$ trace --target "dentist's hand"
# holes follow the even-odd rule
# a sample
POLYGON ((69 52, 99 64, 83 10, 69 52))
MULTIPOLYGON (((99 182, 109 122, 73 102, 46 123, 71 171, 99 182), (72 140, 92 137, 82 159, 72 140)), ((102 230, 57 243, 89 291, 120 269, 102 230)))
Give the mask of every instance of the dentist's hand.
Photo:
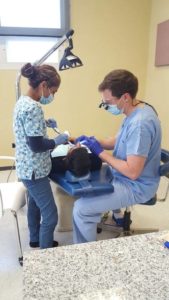
POLYGON ((54 120, 56 119, 50 118, 47 120, 46 119, 46 123, 47 127, 52 128, 57 128, 57 122, 54 120))
POLYGON ((64 144, 68 142, 69 136, 66 134, 64 133, 59 135, 55 138, 54 139, 56 147, 57 146, 61 144, 64 144))
POLYGON ((88 139, 84 141, 84 144, 89 148, 91 152, 99 156, 104 150, 100 144, 94 137, 92 137, 88 138, 88 139))
POLYGON ((81 142, 89 141, 87 140, 90 138, 85 135, 81 135, 81 136, 75 139, 75 144, 81 142))

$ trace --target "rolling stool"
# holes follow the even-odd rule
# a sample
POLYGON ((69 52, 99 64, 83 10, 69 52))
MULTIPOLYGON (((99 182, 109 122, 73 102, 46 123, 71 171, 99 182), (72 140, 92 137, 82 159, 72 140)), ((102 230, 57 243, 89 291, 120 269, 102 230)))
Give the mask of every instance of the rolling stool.
MULTIPOLYGON (((127 236, 138 233, 146 233, 158 231, 158 229, 143 229, 131 230, 130 226, 132 222, 131 219, 131 212, 130 207, 126 207, 124 214, 124 220, 123 227, 117 227, 116 225, 108 224, 105 223, 108 217, 109 212, 105 213, 103 216, 100 224, 98 224, 97 231, 99 233, 103 230, 112 230, 113 233, 117 233, 116 237, 123 236, 127 236)), ((161 152, 161 161, 162 163, 159 168, 159 173, 160 177, 165 177, 169 179, 169 151, 162 149, 161 152)), ((140 205, 145 205, 150 206, 155 205, 157 201, 165 201, 168 195, 169 189, 169 181, 167 187, 165 194, 165 197, 161 199, 157 199, 157 195, 156 195, 145 203, 140 203, 140 205)))

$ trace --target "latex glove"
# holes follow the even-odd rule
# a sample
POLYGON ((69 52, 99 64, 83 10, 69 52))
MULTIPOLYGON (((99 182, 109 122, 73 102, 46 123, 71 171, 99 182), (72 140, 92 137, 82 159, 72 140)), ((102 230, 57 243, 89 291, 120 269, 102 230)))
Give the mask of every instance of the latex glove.
POLYGON ((64 144, 68 142, 68 138, 69 138, 67 134, 64 133, 59 135, 55 138, 54 139, 56 147, 57 146, 61 144, 64 144))
POLYGON ((89 148, 91 152, 99 156, 100 153, 104 151, 104 150, 100 144, 94 137, 92 137, 88 138, 88 139, 84 141, 84 144, 89 148))
POLYGON ((54 120, 56 119, 50 118, 47 120, 46 119, 46 123, 47 127, 52 128, 57 128, 57 122, 54 120))
POLYGON ((81 142, 86 141, 90 138, 85 135, 81 135, 81 136, 75 139, 75 144, 81 142))

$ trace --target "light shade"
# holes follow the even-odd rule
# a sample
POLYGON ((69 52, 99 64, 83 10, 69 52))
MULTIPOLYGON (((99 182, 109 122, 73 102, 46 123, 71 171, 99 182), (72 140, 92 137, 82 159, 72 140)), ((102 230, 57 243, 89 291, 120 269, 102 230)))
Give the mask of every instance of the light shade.
POLYGON ((71 51, 73 48, 73 43, 71 38, 69 38, 69 47, 68 47, 64 50, 64 54, 62 59, 61 60, 59 64, 59 69, 60 71, 69 69, 70 68, 74 68, 79 67, 83 65, 82 62, 79 57, 78 57, 71 52, 71 51))
POLYGON ((59 69, 60 71, 65 70, 71 68, 73 68, 78 67, 83 65, 82 62, 79 57, 75 56, 70 50, 70 48, 66 48, 64 52, 63 58, 61 60, 59 64, 59 69))

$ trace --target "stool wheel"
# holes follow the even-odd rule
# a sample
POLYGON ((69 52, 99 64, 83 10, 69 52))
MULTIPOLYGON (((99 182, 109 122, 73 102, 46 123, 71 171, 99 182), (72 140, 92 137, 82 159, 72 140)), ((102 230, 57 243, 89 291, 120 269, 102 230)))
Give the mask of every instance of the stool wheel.
POLYGON ((23 257, 24 256, 18 258, 18 259, 20 266, 23 266, 23 257))
POLYGON ((102 231, 102 228, 97 227, 97 232, 99 235, 102 231))

